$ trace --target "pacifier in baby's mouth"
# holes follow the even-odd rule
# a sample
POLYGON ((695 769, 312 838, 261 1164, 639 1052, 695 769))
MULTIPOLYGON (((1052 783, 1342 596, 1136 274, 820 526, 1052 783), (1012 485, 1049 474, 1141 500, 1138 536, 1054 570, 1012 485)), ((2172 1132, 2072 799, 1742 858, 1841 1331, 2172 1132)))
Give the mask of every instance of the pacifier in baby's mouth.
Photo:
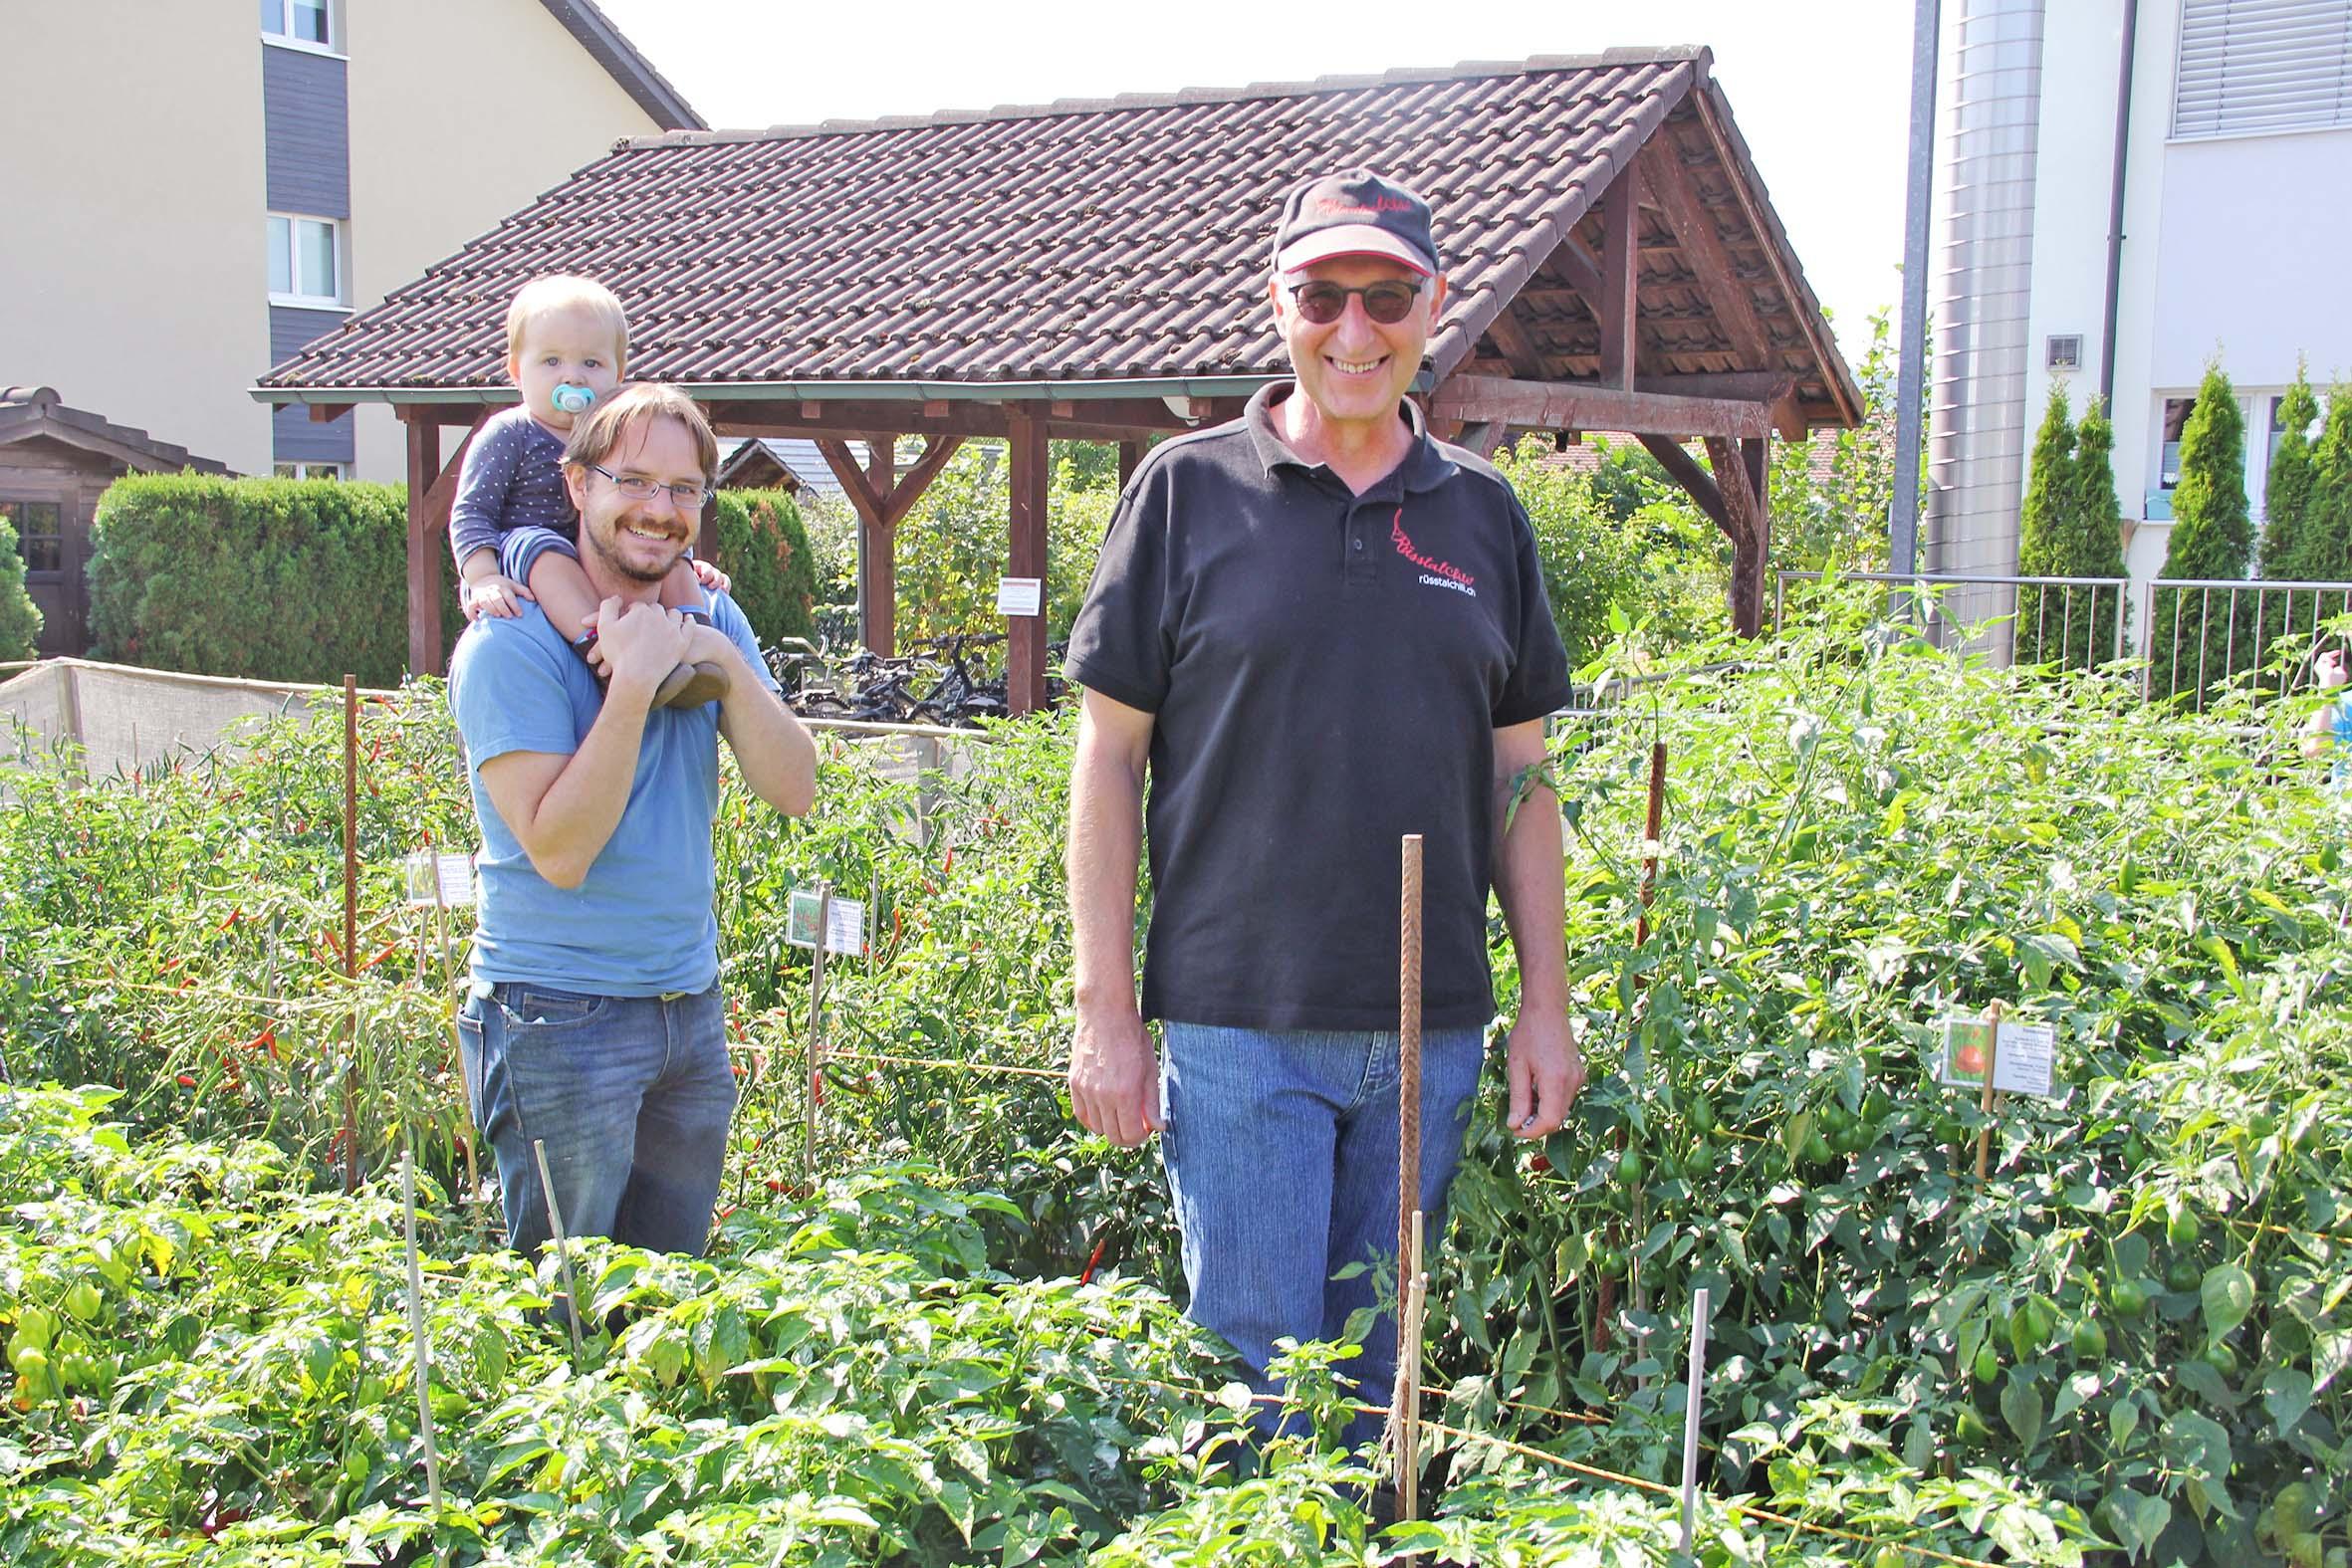
POLYGON ((576 415, 587 411, 593 403, 596 395, 591 387, 571 383, 558 384, 551 395, 551 400, 556 408, 564 413, 576 415))

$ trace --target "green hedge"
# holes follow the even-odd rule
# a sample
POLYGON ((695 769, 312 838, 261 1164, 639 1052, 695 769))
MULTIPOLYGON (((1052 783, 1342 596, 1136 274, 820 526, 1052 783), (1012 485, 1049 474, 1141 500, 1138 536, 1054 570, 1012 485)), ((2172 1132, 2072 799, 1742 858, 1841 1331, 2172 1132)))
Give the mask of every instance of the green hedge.
POLYGON ((32 600, 26 585, 26 568, 14 527, 4 512, 0 512, 0 661, 34 658, 43 622, 42 614, 32 600))
MULTIPOLYGON (((367 685, 396 686, 406 668, 405 489, 396 485, 182 476, 126 477, 109 488, 96 511, 90 571, 93 654, 98 658, 189 672, 276 680, 332 682, 351 672, 367 685)), ((765 492, 721 493, 719 563, 735 577, 735 593, 763 642, 809 632, 815 580, 806 538, 790 498, 765 492)), ((462 630, 453 569, 444 561, 444 647, 462 630)))
MULTIPOLYGON (((333 681, 350 672, 368 685, 397 685, 406 664, 405 494, 402 486, 182 475, 125 477, 109 488, 96 511, 90 566, 91 624, 95 657, 196 673, 294 681, 333 681)), ((444 570, 444 632, 452 641, 461 624, 454 595, 454 570, 444 570)))
POLYGON ((717 499, 718 565, 733 578, 732 595, 764 647, 772 647, 783 637, 813 637, 817 579, 815 560, 799 510, 790 492, 780 491, 721 491, 717 499))

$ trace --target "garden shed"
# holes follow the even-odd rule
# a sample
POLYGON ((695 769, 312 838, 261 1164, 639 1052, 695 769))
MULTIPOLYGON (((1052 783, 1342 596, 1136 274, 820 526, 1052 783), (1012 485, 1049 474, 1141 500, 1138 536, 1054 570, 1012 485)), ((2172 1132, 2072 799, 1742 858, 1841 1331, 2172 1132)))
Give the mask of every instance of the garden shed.
POLYGON ((115 424, 96 413, 64 405, 53 387, 0 385, 0 514, 13 524, 25 561, 27 589, 44 618, 38 651, 44 655, 80 655, 89 649, 87 572, 91 528, 98 498, 115 479, 137 472, 175 473, 185 469, 224 475, 227 467, 152 437, 144 430, 115 424))
MULTIPOLYGON (((704 403, 722 436, 814 439, 860 516, 860 622, 869 647, 892 647, 894 528, 964 439, 1004 437, 1011 448, 1007 576, 1044 576, 1048 439, 1114 440, 1129 471, 1151 437, 1233 416, 1257 388, 1289 370, 1265 298, 1269 243, 1281 197, 1302 175, 1350 165, 1374 166, 1429 195, 1452 289, 1416 388, 1438 433, 1487 452, 1517 431, 1626 430, 1639 436, 1732 540, 1735 624, 1759 628, 1769 531, 1764 495, 1765 436, 1857 422, 1862 403, 1701 49, 1676 47, 864 122, 634 137, 264 376, 254 395, 328 419, 363 399, 393 403, 409 433, 411 667, 439 670, 443 529, 464 433, 513 394, 504 379, 503 312, 519 284, 545 271, 587 271, 613 286, 632 316, 631 374, 678 382, 704 403)), ((1043 701, 1045 621, 1024 615, 1008 623, 1015 710, 1043 701)))

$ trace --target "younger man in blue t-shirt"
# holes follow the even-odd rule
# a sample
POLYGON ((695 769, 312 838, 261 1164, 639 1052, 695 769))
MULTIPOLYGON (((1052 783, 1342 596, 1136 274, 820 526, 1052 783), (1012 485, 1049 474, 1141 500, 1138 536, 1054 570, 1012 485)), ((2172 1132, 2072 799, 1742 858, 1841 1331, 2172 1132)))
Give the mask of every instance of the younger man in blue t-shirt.
POLYGON ((708 1232, 734 1097, 718 975, 711 826, 718 802, 718 738, 726 738, 748 786, 778 810, 801 815, 813 802, 815 755, 809 735, 782 704, 742 614, 723 593, 713 596, 706 624, 660 604, 661 582, 684 554, 716 467, 716 442, 700 410, 675 387, 646 384, 625 388, 579 422, 564 455, 564 480, 581 517, 581 564, 600 602, 594 620, 610 673, 603 686, 535 603, 476 621, 456 647, 449 686, 483 838, 472 994, 461 1011, 461 1048, 478 1124, 496 1156, 511 1244, 528 1254, 553 1233, 533 1145, 541 1143, 567 1233, 603 1234, 649 1248, 699 1254, 708 1232), (724 698, 692 709, 653 706, 661 680, 681 662, 716 664, 730 678, 724 698))

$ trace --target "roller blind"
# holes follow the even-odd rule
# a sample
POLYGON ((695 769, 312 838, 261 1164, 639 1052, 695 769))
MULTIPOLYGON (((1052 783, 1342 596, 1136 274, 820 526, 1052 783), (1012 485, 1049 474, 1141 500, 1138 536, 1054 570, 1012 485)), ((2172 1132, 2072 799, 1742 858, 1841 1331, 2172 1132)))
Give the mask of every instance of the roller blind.
POLYGON ((2352 125, 2352 0, 2184 0, 2173 122, 2176 137, 2216 136, 2352 125))

